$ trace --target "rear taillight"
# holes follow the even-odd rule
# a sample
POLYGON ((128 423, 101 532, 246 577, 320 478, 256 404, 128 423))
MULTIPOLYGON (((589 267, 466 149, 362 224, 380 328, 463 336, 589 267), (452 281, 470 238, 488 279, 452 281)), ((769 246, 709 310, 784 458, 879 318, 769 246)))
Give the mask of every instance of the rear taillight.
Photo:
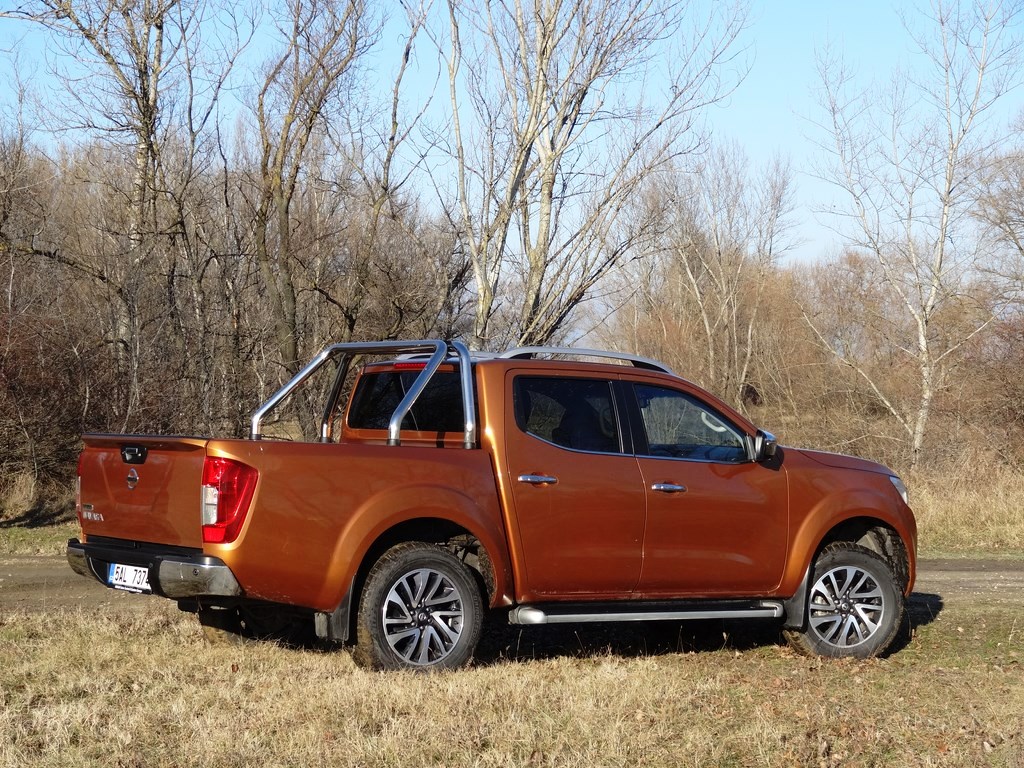
POLYGON ((258 478, 257 470, 238 461, 217 457, 207 457, 204 464, 202 492, 202 530, 204 543, 230 543, 236 539, 252 500, 258 478))

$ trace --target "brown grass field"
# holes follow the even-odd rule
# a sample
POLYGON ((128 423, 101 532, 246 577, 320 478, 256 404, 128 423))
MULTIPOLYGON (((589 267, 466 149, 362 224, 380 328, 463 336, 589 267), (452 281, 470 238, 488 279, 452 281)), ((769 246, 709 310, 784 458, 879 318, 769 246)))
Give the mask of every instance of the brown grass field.
POLYGON ((346 651, 261 642, 240 646, 206 646, 195 620, 159 598, 133 597, 95 616, 76 608, 0 614, 0 766, 459 766, 1024 766, 1024 624, 1019 602, 964 595, 952 600, 933 595, 914 596, 911 628, 902 648, 888 658, 862 662, 830 662, 799 657, 782 645, 771 625, 655 624, 584 630, 550 628, 514 629, 495 622, 484 639, 475 668, 430 676, 368 672, 355 667, 346 651))

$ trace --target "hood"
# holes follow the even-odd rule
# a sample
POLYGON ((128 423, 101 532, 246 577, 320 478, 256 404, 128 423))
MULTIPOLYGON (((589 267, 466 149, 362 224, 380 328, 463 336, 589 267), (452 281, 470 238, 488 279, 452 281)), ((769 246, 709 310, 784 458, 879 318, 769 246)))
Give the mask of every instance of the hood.
POLYGON ((799 453, 820 464, 831 467, 842 469, 849 469, 888 475, 896 475, 887 467, 875 462, 847 455, 802 449, 796 449, 799 453))

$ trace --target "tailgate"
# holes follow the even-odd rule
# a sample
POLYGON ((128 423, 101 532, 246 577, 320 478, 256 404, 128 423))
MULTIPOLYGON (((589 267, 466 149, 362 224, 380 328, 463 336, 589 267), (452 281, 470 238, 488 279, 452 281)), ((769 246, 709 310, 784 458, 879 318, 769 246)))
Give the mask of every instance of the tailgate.
POLYGON ((85 537, 97 536, 184 547, 202 548, 201 509, 201 488, 207 440, 201 438, 87 434, 82 438, 85 445, 79 464, 82 505, 80 519, 85 537))

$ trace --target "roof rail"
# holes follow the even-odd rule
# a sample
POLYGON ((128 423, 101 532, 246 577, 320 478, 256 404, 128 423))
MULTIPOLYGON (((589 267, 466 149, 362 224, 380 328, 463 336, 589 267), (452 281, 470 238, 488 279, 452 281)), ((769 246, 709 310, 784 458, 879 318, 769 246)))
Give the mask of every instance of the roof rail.
POLYGON ((655 360, 625 353, 582 348, 536 346, 527 346, 508 350, 499 354, 498 358, 509 359, 527 359, 540 355, 570 355, 580 357, 588 357, 607 358, 631 363, 634 367, 672 374, 672 370, 664 364, 655 360))

